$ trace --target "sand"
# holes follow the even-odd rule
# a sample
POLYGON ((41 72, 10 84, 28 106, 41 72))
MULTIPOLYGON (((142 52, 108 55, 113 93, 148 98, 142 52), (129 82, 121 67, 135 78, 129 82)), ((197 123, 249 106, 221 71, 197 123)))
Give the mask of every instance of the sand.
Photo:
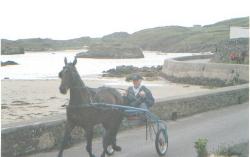
MULTIPOLYGON (((68 103, 69 99, 69 91, 67 95, 61 95, 58 89, 60 84, 59 78, 54 80, 2 80, 1 83, 1 123, 6 124, 23 121, 29 121, 33 119, 38 119, 44 117, 58 114, 65 113, 65 107, 68 103)), ((156 81, 143 81, 143 84, 147 86, 152 92, 155 98, 160 98, 169 97, 204 91, 212 90, 210 89, 199 86, 180 84, 172 83, 165 80, 158 80, 156 81)), ((121 88, 125 89, 132 84, 124 81, 124 78, 101 78, 97 79, 85 79, 84 81, 87 86, 91 87, 110 86, 116 88, 121 88)))

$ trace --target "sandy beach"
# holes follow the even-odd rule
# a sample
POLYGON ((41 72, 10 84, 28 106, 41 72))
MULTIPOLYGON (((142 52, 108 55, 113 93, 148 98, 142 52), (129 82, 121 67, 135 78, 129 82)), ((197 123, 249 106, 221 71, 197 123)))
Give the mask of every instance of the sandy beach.
MULTIPOLYGON (((1 123, 4 124, 15 122, 25 121, 58 114, 65 113, 65 107, 68 103, 69 98, 69 94, 65 95, 60 94, 58 89, 60 84, 60 79, 54 79, 52 80, 2 80, 1 83, 2 90, 1 97, 1 123)), ((174 96, 183 95, 196 92, 212 90, 201 86, 198 86, 172 83, 165 80, 157 80, 155 81, 143 81, 143 84, 153 91, 152 92, 155 98, 171 97, 174 96)), ((132 84, 129 82, 125 82, 123 78, 114 78, 84 79, 83 80, 87 86, 91 87, 110 86, 116 88, 121 88, 125 89, 132 84)))

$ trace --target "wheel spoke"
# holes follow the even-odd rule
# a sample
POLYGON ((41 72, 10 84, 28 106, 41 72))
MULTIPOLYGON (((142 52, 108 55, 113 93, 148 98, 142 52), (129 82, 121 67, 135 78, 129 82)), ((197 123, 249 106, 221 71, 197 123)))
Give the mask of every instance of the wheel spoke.
POLYGON ((156 138, 156 142, 155 140, 156 144, 156 149, 159 155, 161 156, 165 155, 167 151, 168 145, 167 137, 164 137, 168 135, 165 135, 165 131, 164 129, 160 129, 157 133, 156 138))

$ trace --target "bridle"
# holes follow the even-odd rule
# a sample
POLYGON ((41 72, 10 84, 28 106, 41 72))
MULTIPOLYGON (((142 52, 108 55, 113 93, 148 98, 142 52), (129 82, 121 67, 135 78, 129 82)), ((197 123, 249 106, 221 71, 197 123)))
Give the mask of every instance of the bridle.
MULTIPOLYGON (((76 81, 77 83, 76 76, 77 72, 76 69, 75 69, 65 66, 64 69, 67 68, 70 73, 71 74, 69 74, 71 78, 71 82, 69 88, 72 89, 76 89, 80 90, 85 89, 87 91, 90 102, 91 104, 93 101, 93 99, 89 90, 88 87, 83 84, 79 86, 80 85, 75 84, 76 81)), ((59 74, 60 79, 61 77, 62 79, 61 73, 60 75, 61 71, 59 74)), ((80 94, 82 98, 83 99, 82 95, 80 94)))

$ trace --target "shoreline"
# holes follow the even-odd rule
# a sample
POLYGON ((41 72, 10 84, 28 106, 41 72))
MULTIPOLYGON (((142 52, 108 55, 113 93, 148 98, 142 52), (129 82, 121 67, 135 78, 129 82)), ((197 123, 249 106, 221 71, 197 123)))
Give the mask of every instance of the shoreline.
MULTIPOLYGON (((7 78, 12 79, 52 79, 57 78, 57 75, 64 65, 63 59, 66 57, 71 61, 74 57, 77 52, 69 51, 65 51, 63 52, 53 52, 54 54, 50 52, 43 52, 31 53, 31 52, 21 55, 2 56, 0 61, 8 61, 8 60, 17 62, 20 65, 14 66, 8 66, 2 67, 2 72, 1 79, 7 78), (43 64, 48 62, 51 64, 43 64), (40 72, 37 72, 38 68, 40 72)), ((185 54, 180 53, 176 54, 177 53, 169 53, 160 55, 155 52, 147 51, 143 51, 145 58, 135 59, 102 59, 86 58, 82 58, 78 59, 77 67, 79 74, 94 75, 102 75, 104 71, 114 68, 117 66, 125 65, 126 66, 130 65, 138 67, 149 67, 154 66, 163 65, 165 59, 177 57, 182 56, 189 56, 193 54, 189 53, 183 53, 185 54)))
MULTIPOLYGON (((2 124, 7 124, 15 122, 30 121, 28 120, 42 118, 47 116, 51 116, 61 114, 66 112, 65 108, 69 100, 69 92, 65 95, 60 94, 59 89, 60 81, 59 79, 39 80, 34 80, 1 80, 1 120, 2 124)), ((207 91, 212 90, 202 86, 198 86, 183 84, 178 84, 174 83, 164 80, 157 80, 153 81, 143 81, 143 84, 149 88, 156 99, 177 96, 189 94, 197 92, 207 91)), ((130 82, 124 82, 125 78, 108 78, 96 80, 88 80, 83 78, 84 83, 89 87, 96 88, 102 86, 109 86, 115 88, 119 88, 126 89, 133 84, 130 82)))

